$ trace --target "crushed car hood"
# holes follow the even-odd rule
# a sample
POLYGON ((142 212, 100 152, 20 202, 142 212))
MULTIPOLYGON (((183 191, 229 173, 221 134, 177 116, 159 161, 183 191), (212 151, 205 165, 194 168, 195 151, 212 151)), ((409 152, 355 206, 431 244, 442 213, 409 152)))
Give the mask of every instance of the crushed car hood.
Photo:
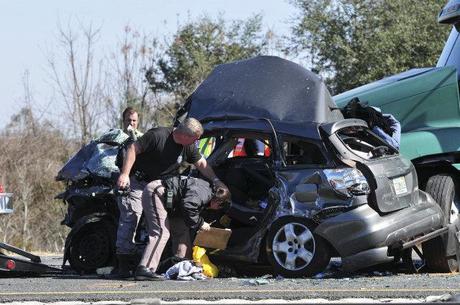
POLYGON ((71 157, 58 173, 56 177, 57 181, 77 181, 92 175, 103 178, 113 178, 114 176, 119 174, 119 170, 115 163, 119 148, 122 143, 127 140, 128 136, 120 129, 111 129, 81 148, 73 157, 71 157))
POLYGON ((256 119, 265 118, 274 121, 280 121, 301 124, 315 122, 320 123, 336 121, 343 118, 332 99, 328 90, 323 82, 312 72, 293 62, 274 56, 259 56, 254 58, 218 65, 187 100, 184 106, 178 113, 178 118, 184 115, 198 119, 203 123, 220 120, 249 119, 256 119))

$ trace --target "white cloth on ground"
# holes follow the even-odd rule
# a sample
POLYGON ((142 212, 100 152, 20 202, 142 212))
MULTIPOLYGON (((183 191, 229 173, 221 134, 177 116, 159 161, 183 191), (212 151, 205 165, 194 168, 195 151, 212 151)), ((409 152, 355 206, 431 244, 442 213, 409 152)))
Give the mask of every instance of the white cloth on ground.
POLYGON ((168 279, 189 281, 198 280, 202 280, 207 278, 203 273, 202 267, 197 266, 190 260, 186 260, 177 263, 171 267, 166 271, 165 276, 168 279))

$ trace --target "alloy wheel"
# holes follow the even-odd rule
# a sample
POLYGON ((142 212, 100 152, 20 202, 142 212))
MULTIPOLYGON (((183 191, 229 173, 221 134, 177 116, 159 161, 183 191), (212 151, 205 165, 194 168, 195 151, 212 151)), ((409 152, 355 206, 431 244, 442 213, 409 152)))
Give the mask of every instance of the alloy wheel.
POLYGON ((315 241, 311 231, 306 225, 299 223, 287 223, 278 230, 273 238, 272 248, 274 257, 279 265, 288 270, 294 271, 302 269, 309 265, 315 254, 315 241))

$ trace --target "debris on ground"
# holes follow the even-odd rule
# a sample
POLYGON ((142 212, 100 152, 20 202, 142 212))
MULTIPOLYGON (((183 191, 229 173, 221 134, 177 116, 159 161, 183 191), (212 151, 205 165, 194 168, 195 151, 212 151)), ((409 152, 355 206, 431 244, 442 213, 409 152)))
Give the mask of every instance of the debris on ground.
POLYGON ((273 276, 268 274, 257 278, 247 279, 243 280, 242 284, 245 285, 256 286, 269 284, 269 283, 274 281, 273 276))
POLYGON ((393 275, 393 273, 389 271, 373 271, 371 275, 376 276, 389 276, 393 275))
POLYGON ((99 275, 107 275, 111 274, 114 268, 113 266, 106 266, 108 267, 104 267, 96 269, 96 274, 99 275))
POLYGON ((219 277, 222 278, 227 278, 231 277, 234 278, 238 277, 238 274, 235 269, 232 266, 220 264, 218 265, 217 265, 219 272, 219 277))
MULTIPOLYGON (((444 295, 436 296, 430 296, 426 297, 425 302, 429 303, 438 302, 452 302, 452 300, 451 300, 453 297, 451 294, 442 294, 444 295)), ((454 297, 458 297, 458 295, 454 296, 454 297)))

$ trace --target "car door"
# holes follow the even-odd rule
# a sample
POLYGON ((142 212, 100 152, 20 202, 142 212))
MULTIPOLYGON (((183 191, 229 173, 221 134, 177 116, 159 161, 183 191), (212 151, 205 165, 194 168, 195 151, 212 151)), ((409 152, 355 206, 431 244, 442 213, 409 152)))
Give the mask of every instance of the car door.
MULTIPOLYGON (((228 225, 232 233, 226 250, 218 254, 231 257, 243 257, 249 261, 257 262, 260 243, 268 226, 272 220, 279 202, 271 192, 272 187, 276 184, 273 171, 273 160, 271 138, 270 134, 227 129, 223 131, 214 130, 212 136, 216 139, 214 148, 207 158, 208 162, 222 181, 229 187, 232 197, 232 206, 226 213, 228 225)), ((203 139, 203 142, 211 143, 211 140, 203 139)), ((203 146, 203 150, 207 149, 203 146)))

